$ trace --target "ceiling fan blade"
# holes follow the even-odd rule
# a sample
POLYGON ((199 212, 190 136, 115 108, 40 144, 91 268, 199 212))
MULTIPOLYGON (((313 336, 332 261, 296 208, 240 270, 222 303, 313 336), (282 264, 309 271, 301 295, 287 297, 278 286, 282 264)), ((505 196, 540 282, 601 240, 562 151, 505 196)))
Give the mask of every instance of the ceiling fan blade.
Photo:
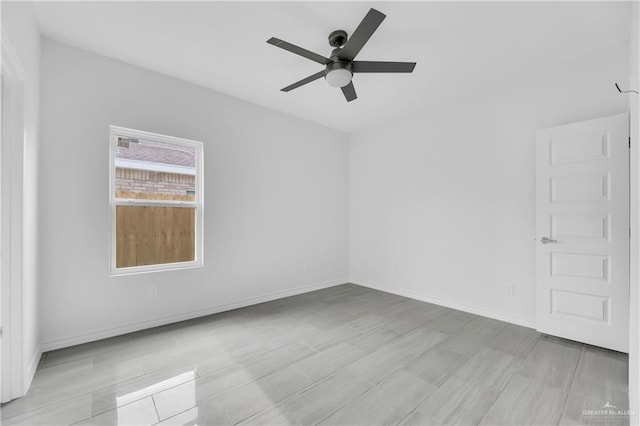
POLYGON ((352 61, 386 17, 384 14, 372 8, 366 15, 362 21, 353 33, 348 39, 338 56, 340 59, 352 61))
POLYGON ((326 74, 324 70, 303 79, 284 88, 280 91, 287 92, 288 92, 301 86, 316 80, 322 77, 326 74))
POLYGON ((355 89, 353 82, 350 82, 349 84, 341 88, 342 91, 345 97, 348 102, 355 100, 357 97, 355 89))
POLYGON ((354 61, 352 64, 352 73, 412 73, 416 64, 415 62, 384 62, 362 61, 354 61))
POLYGON ((268 43, 309 59, 319 63, 325 65, 332 61, 328 58, 327 58, 315 53, 277 38, 273 37, 266 41, 268 43))

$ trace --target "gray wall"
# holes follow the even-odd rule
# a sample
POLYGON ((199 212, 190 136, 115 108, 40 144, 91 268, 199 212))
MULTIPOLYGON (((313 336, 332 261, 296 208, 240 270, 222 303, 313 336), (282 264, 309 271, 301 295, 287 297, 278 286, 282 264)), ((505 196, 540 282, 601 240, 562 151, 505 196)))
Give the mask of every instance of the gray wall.
POLYGON ((42 58, 41 126, 42 130, 41 173, 41 254, 42 334, 45 350, 228 308, 240 304, 345 282, 348 270, 348 139, 344 134, 184 82, 53 41, 44 38, 42 58), (108 278, 109 241, 108 150, 109 125, 116 125, 204 142, 204 268, 108 278), (159 298, 148 298, 149 285, 159 285, 159 298))
POLYGON ((501 87, 429 110, 418 111, 402 120, 353 136, 350 146, 350 281, 376 287, 527 326, 535 326, 535 237, 535 130, 627 111, 627 100, 616 92, 613 82, 628 80, 628 45, 622 44, 528 76, 524 75, 501 87), (505 293, 508 284, 514 285, 514 295, 505 293))

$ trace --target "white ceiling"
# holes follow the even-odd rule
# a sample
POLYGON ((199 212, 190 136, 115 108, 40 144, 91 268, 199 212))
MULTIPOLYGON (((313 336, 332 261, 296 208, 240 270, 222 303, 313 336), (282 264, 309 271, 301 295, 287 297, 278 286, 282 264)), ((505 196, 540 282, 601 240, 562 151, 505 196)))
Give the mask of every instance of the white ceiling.
POLYGON ((306 119, 348 132, 359 131, 415 110, 457 98, 467 92, 530 76, 543 69, 589 53, 625 42, 629 37, 630 3, 616 2, 306 2, 36 2, 36 13, 43 34, 48 37, 306 119), (274 36, 327 56, 332 49, 327 42, 328 33, 336 29, 353 31, 371 6, 388 16, 357 57, 361 60, 413 61, 418 63, 413 74, 356 74, 354 82, 359 98, 348 104, 339 89, 332 88, 321 79, 288 93, 280 92, 280 88, 321 70, 321 65, 267 44, 266 39, 274 36))

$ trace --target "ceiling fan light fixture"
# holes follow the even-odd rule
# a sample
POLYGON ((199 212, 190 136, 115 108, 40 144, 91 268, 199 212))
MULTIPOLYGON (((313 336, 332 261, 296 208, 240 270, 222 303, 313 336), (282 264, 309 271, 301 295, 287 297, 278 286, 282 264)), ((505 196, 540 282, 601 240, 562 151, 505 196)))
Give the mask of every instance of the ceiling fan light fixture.
POLYGON ((329 44, 334 47, 329 58, 274 37, 268 38, 267 43, 308 59, 325 66, 324 70, 320 71, 281 89, 282 92, 288 92, 302 86, 324 77, 330 86, 340 88, 347 102, 357 99, 356 90, 352 81, 353 73, 412 73, 417 63, 414 62, 355 61, 355 58, 385 18, 385 14, 371 8, 349 38, 345 30, 334 30, 329 36, 329 44))
POLYGON ((346 86, 351 82, 353 74, 349 69, 345 68, 337 68, 330 70, 326 73, 325 78, 329 85, 333 87, 342 87, 346 86))

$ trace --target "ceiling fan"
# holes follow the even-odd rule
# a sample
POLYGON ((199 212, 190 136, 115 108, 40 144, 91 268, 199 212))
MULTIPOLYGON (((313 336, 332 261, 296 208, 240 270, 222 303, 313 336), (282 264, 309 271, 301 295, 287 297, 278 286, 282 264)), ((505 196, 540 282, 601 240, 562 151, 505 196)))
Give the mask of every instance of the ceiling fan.
POLYGON ((318 79, 324 77, 331 87, 340 87, 348 103, 358 98, 352 81, 353 73, 412 73, 415 67, 416 62, 387 62, 355 61, 354 59, 385 18, 386 15, 372 8, 366 15, 351 36, 347 39, 347 32, 343 30, 333 31, 329 36, 329 44, 334 47, 330 57, 328 58, 292 44, 274 37, 271 38, 266 42, 324 65, 325 69, 280 90, 284 92, 288 92, 318 79))

